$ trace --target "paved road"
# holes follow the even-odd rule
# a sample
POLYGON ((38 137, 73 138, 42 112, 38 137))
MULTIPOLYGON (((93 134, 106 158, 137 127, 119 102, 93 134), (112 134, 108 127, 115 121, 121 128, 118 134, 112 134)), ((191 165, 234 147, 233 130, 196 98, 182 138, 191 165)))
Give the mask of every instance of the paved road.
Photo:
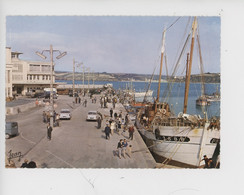
MULTIPOLYGON (((61 120, 61 127, 55 127, 52 134, 52 140, 48 141, 46 137, 46 124, 42 123, 42 113, 45 108, 41 107, 33 109, 27 112, 12 116, 7 116, 6 121, 17 121, 19 124, 20 135, 16 137, 6 140, 6 155, 11 150, 14 152, 21 152, 24 156, 19 163, 16 159, 15 162, 18 168, 21 165, 24 159, 33 160, 37 163, 38 167, 57 168, 154 168, 156 164, 150 153, 147 149, 138 132, 135 132, 135 139, 129 142, 133 147, 132 157, 130 159, 127 155, 126 158, 119 159, 116 154, 116 149, 119 139, 128 138, 128 131, 121 135, 114 133, 110 140, 106 140, 103 130, 105 119, 103 121, 101 130, 96 128, 97 122, 86 122, 86 116, 89 110, 97 110, 104 114, 109 115, 109 111, 112 105, 108 103, 108 108, 100 108, 99 102, 93 105, 88 97, 88 104, 87 108, 77 103, 73 108, 72 97, 64 96, 59 96, 56 109, 58 113, 63 108, 69 108, 72 112, 72 120, 61 120)), ((121 104, 117 104, 116 109, 118 113, 121 109, 125 115, 125 110, 121 104)))

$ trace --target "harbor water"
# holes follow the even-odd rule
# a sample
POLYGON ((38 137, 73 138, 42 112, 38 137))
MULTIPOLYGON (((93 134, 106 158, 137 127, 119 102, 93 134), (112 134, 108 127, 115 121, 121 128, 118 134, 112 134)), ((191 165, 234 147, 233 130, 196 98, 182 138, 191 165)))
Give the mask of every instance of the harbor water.
MULTIPOLYGON (((204 112, 207 113, 209 119, 213 116, 220 117, 220 101, 211 102, 210 106, 196 106, 196 100, 201 94, 201 83, 191 83, 190 85, 188 101, 187 114, 195 114, 199 115, 204 116, 204 112)), ((168 102, 171 107, 171 109, 176 115, 183 111, 184 93, 185 87, 185 83, 175 83, 172 88, 169 96, 168 94, 163 99, 164 92, 167 87, 168 83, 161 83, 160 97, 160 101, 168 102)), ((131 88, 133 85, 133 89, 138 92, 142 91, 146 91, 148 87, 148 82, 135 82, 131 83, 130 81, 126 82, 127 81, 95 81, 94 84, 97 85, 102 85, 110 83, 113 84, 113 88, 117 90, 121 89, 125 89, 126 87, 131 88)), ((205 92, 207 95, 211 95, 221 88, 219 83, 206 83, 205 86, 205 92)), ((158 83, 155 82, 151 83, 150 90, 153 90, 153 97, 157 96, 158 83)), ((72 84, 72 81, 59 80, 55 82, 65 82, 68 84, 72 84)), ((75 84, 83 85, 82 81, 75 81, 75 84)), ((93 84, 92 82, 89 82, 90 88, 92 88, 93 84)), ((85 85, 89 83, 86 80, 85 85)), ((143 99, 138 99, 139 102, 143 99)), ((151 101, 153 99, 148 99, 151 101)))

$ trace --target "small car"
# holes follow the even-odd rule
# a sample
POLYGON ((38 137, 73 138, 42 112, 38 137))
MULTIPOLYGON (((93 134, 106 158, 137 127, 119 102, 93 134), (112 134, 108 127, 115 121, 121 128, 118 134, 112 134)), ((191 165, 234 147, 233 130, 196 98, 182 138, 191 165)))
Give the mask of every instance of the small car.
POLYGON ((16 122, 6 122, 5 127, 5 138, 8 139, 12 136, 18 135, 19 134, 18 131, 18 123, 16 122))
POLYGON ((61 109, 60 114, 60 119, 69 119, 70 121, 71 117, 71 114, 69 109, 61 109))
POLYGON ((86 118, 87 121, 97 121, 98 117, 99 117, 97 111, 89 111, 86 118))

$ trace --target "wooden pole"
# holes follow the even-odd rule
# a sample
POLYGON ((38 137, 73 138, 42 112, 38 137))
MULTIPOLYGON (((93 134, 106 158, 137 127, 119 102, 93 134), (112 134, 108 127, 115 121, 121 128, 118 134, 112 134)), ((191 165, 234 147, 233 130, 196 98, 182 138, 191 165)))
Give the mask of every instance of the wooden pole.
POLYGON ((191 46, 190 55, 190 59, 188 73, 187 73, 188 75, 186 79, 185 93, 184 106, 183 113, 186 113, 187 109, 188 97, 189 91, 190 79, 192 64, 193 55, 194 43, 195 37, 195 33, 197 26, 197 21, 195 16, 194 19, 192 26, 192 39, 191 46))

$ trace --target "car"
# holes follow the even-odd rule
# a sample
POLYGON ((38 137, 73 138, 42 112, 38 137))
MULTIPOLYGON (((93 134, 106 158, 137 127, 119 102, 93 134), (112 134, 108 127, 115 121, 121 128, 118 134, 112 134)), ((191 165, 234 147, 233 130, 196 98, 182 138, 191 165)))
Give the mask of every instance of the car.
POLYGON ((16 122, 6 122, 5 127, 5 138, 8 139, 11 137, 19 134, 18 129, 18 123, 16 122))
POLYGON ((71 113, 69 109, 61 109, 60 114, 60 119, 69 119, 70 121, 71 117, 71 113))
POLYGON ((86 118, 87 121, 97 121, 98 117, 99 117, 97 111, 89 111, 86 118))

